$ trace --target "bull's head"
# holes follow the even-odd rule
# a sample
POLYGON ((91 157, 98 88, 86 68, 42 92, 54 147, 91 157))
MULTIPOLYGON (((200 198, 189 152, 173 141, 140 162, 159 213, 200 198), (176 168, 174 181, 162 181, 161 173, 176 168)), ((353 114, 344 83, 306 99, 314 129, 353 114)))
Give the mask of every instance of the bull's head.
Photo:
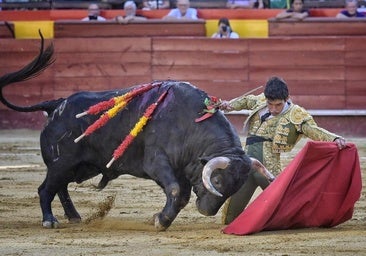
POLYGON ((252 168, 259 172, 270 180, 274 178, 262 164, 257 159, 246 157, 237 159, 231 159, 227 157, 215 157, 204 164, 202 175, 202 183, 209 193, 203 193, 203 195, 197 199, 197 207, 200 212, 205 215, 215 215, 226 199, 237 191, 245 182, 250 169, 252 168), (215 170, 219 171, 213 174, 215 170))
POLYGON ((202 179, 202 183, 198 186, 194 187, 194 192, 196 193, 197 197, 196 205, 199 212, 206 216, 210 216, 215 215, 226 200, 229 197, 237 191, 244 183, 248 175, 250 168, 250 161, 248 157, 243 154, 242 156, 231 158, 224 156, 216 157, 209 160, 207 159, 201 159, 201 163, 203 164, 202 179))
MULTIPOLYGON (((216 169, 223 169, 227 168, 230 163, 230 159, 227 157, 215 157, 206 163, 203 169, 202 178, 203 183, 207 190, 211 192, 213 194, 222 197, 223 195, 219 192, 216 189, 213 185, 211 181, 211 176, 212 172, 216 169)), ((265 177, 270 181, 273 181, 275 178, 272 173, 268 171, 266 167, 259 161, 257 159, 250 157, 251 163, 251 168, 255 170, 261 174, 265 177)))

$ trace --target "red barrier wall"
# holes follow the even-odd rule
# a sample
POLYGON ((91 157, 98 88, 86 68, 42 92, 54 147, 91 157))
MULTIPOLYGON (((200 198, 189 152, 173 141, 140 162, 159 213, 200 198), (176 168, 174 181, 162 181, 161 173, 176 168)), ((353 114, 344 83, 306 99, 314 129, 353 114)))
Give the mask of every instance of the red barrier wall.
MULTIPOLYGON (((217 40, 206 38, 158 37, 143 37, 125 38, 60 38, 54 39, 56 63, 37 78, 5 88, 4 93, 13 103, 27 105, 46 100, 65 97, 77 91, 88 90, 98 91, 129 86, 162 79, 172 79, 189 81, 204 90, 223 99, 233 98, 264 83, 269 76, 276 75, 283 77, 289 84, 292 97, 295 102, 309 109, 366 109, 365 101, 366 91, 364 84, 366 77, 366 57, 364 53, 366 49, 366 37, 282 38, 260 39, 217 40)), ((39 40, 26 40, 2 39, 0 50, 0 75, 18 69, 30 61, 38 52, 39 40)), ((0 104, 0 128, 40 128, 44 124, 42 113, 27 113, 19 114, 0 104)), ((343 134, 366 135, 366 123, 365 116, 357 117, 341 117, 319 117, 325 128, 343 134)), ((229 116, 239 130, 245 116, 229 116)))

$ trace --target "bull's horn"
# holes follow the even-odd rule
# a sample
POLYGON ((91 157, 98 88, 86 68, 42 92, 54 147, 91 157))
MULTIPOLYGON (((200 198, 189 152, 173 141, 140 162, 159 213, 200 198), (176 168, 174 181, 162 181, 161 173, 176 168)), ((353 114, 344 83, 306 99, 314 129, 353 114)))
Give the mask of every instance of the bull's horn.
POLYGON ((222 197, 223 195, 219 192, 216 189, 212 184, 211 181, 211 176, 212 172, 216 169, 224 169, 229 165, 230 161, 231 160, 227 157, 215 157, 207 162, 204 167, 203 169, 202 176, 202 180, 205 187, 208 191, 215 195, 222 197))
POLYGON ((275 180, 275 176, 258 160, 254 158, 250 157, 250 158, 252 162, 252 168, 269 180, 271 182, 275 180))

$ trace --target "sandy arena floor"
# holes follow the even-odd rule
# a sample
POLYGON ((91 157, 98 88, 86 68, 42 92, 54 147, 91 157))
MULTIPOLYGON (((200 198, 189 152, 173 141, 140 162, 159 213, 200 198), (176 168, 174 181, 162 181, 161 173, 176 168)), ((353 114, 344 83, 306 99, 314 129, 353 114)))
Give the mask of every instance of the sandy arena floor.
MULTIPOLYGON (((366 154, 366 138, 348 138, 349 142, 355 143, 358 147, 363 173, 363 190, 361 198, 356 204, 354 218, 332 229, 310 229, 264 232, 248 236, 237 236, 222 234, 221 211, 215 217, 206 217, 199 214, 194 205, 195 200, 194 195, 187 207, 183 209, 169 229, 164 232, 156 232, 153 226, 148 224, 148 220, 163 207, 166 198, 160 188, 151 181, 125 176, 112 181, 103 191, 96 191, 93 186, 97 184, 100 176, 81 184, 70 184, 69 190, 76 207, 85 221, 79 224, 70 224, 63 217, 63 210, 57 197, 53 204, 54 213, 61 223, 61 228, 50 230, 41 227, 41 215, 37 190, 45 175, 45 168, 41 158, 39 144, 39 131, 23 130, 0 130, 0 255, 115 255, 211 255, 360 255, 366 255, 366 194, 365 190, 366 154), (115 198, 113 206, 104 219, 96 218, 110 198, 115 198)), ((285 156, 283 160, 285 164, 299 149, 303 142, 290 154, 285 156)))

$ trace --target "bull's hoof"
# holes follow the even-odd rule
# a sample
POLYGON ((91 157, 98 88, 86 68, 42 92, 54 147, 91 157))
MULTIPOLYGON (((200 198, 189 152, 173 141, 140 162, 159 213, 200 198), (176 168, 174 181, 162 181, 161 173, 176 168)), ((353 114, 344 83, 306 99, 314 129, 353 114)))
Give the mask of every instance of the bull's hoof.
POLYGON ((81 221, 81 216, 75 211, 76 212, 71 212, 70 210, 69 214, 64 213, 64 218, 68 220, 69 222, 69 223, 73 224, 77 223, 81 223, 82 219, 81 221))
POLYGON ((164 231, 170 226, 167 226, 163 225, 160 219, 161 215, 161 213, 158 213, 154 214, 152 218, 147 222, 150 224, 155 226, 153 227, 155 227, 157 231, 164 231))
POLYGON ((50 215, 48 215, 44 218, 42 222, 42 226, 45 228, 51 229, 52 228, 59 228, 59 223, 57 219, 52 215, 48 214, 50 215))
POLYGON ((81 218, 70 218, 69 221, 69 223, 74 224, 81 223, 81 218))
POLYGON ((50 229, 55 228, 59 228, 59 223, 56 219, 56 221, 50 221, 46 220, 48 221, 43 221, 42 224, 43 227, 46 228, 50 229))
POLYGON ((163 225, 160 220, 160 218, 161 214, 157 213, 158 214, 154 214, 153 219, 152 218, 153 223, 157 231, 165 231, 168 227, 163 225))
POLYGON ((155 217, 155 221, 154 225, 157 231, 164 231, 168 228, 166 227, 165 227, 161 224, 159 219, 159 215, 156 215, 155 217))

